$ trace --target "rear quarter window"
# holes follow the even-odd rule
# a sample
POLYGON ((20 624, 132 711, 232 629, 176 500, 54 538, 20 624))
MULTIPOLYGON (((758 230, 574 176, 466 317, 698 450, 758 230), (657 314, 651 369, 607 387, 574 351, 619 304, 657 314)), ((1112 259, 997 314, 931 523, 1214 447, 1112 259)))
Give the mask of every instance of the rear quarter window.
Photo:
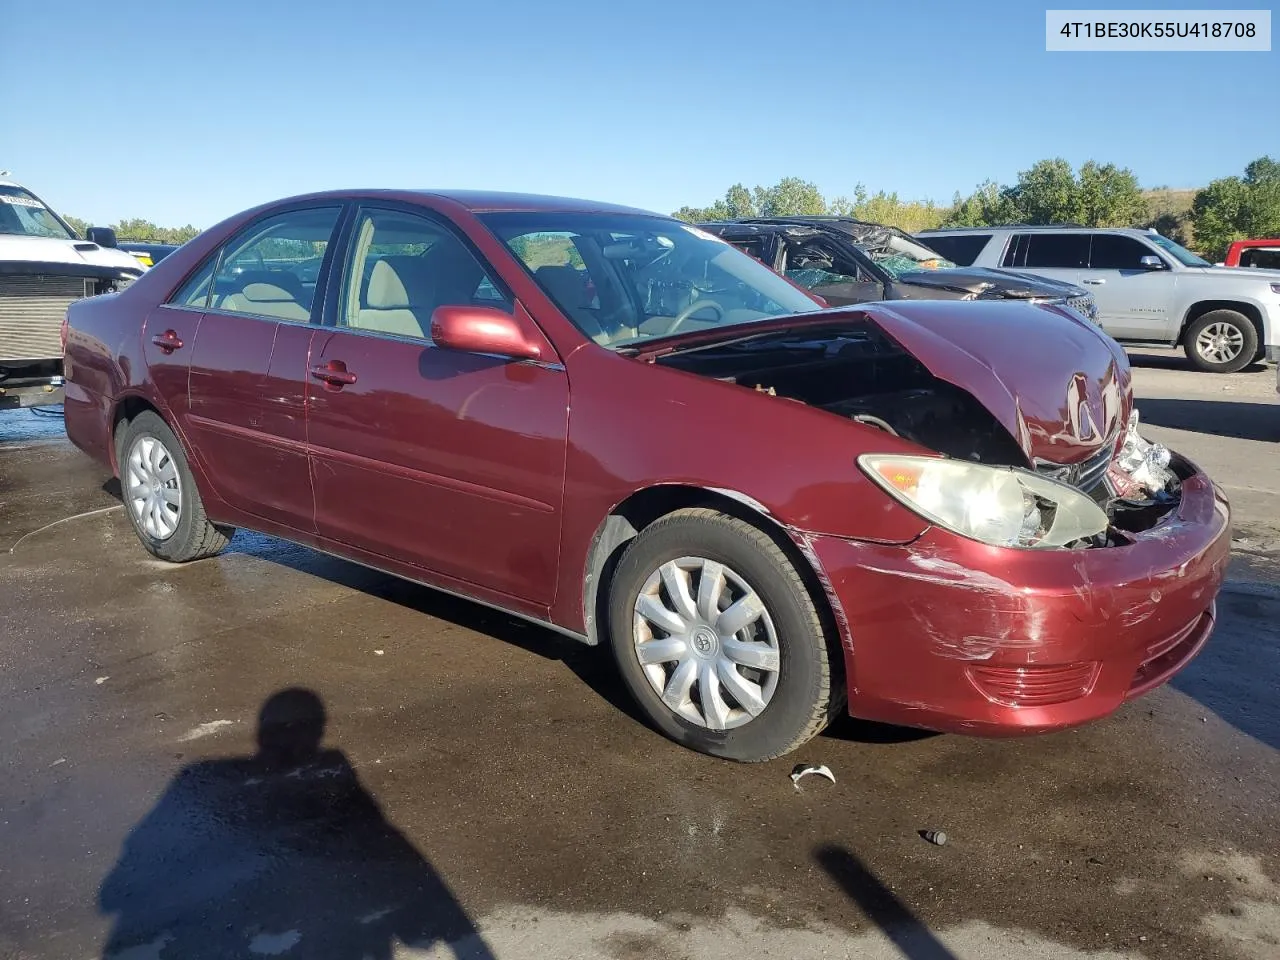
POLYGON ((916 237, 917 240, 958 266, 971 266, 991 239, 992 233, 967 233, 958 235, 916 237))
POLYGON ((1089 234, 1080 233, 1045 233, 1019 234, 1017 243, 1009 248, 1015 262, 1009 264, 1007 255, 1005 265, 1030 268, 1053 268, 1064 269, 1083 268, 1087 265, 1090 246, 1089 234))

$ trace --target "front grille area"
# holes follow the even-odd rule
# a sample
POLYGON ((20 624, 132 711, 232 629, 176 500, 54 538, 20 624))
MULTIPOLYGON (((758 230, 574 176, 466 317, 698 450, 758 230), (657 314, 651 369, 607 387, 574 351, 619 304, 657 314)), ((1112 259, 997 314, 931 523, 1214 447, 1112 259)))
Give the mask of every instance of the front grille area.
POLYGON ((1063 664, 1028 666, 991 666, 970 668, 968 672, 970 679, 982 695, 993 702, 1007 706, 1022 707, 1043 706, 1066 702, 1086 695, 1092 690, 1098 675, 1100 664, 1094 660, 1063 664))
POLYGON ((1039 460, 1036 461, 1036 472, 1043 476, 1068 484, 1088 493, 1097 488, 1106 475, 1109 466, 1115 454, 1115 442, 1108 444, 1087 460, 1077 464, 1062 465, 1039 460))
POLYGON ((94 293, 94 281, 80 277, 48 276, 7 276, 0 276, 0 361, 53 359, 62 357, 60 333, 62 321, 70 304, 94 293))
POLYGON ((1075 310, 1090 319, 1094 319, 1096 315, 1096 307, 1094 299, 1091 295, 1085 295, 1073 298, 1067 300, 1067 306, 1075 310))

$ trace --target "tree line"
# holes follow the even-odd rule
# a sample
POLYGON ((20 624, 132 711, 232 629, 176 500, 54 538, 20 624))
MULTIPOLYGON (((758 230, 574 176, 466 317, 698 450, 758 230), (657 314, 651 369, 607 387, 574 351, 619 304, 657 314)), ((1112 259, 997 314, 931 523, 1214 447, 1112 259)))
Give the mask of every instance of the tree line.
MULTIPOLYGON (((165 243, 182 244, 199 234, 201 229, 189 224, 182 227, 161 227, 147 220, 139 218, 130 218, 109 225, 115 232, 119 240, 152 241, 165 243)), ((92 224, 73 216, 62 217, 80 236, 84 236, 86 229, 92 224)))
POLYGON ((858 183, 851 196, 825 198, 814 183, 790 176, 769 187, 735 184, 709 207, 682 207, 672 215, 689 222, 763 216, 840 215, 896 226, 908 232, 948 226, 993 226, 1007 224, 1053 224, 1074 223, 1086 226, 1150 227, 1215 259, 1221 259, 1231 240, 1280 235, 1280 163, 1267 156, 1249 163, 1243 175, 1217 179, 1199 191, 1176 191, 1162 187, 1143 189, 1133 171, 1108 163, 1086 162, 1076 171, 1064 158, 1045 159, 1020 172, 1015 183, 1006 185, 987 180, 966 196, 957 192, 950 205, 900 199, 897 193, 871 192, 858 183))
MULTIPOLYGON (((1151 227, 1215 260, 1221 260, 1229 243, 1237 239, 1280 236, 1280 163, 1266 155, 1248 164, 1242 175, 1217 179, 1198 191, 1177 191, 1162 187, 1143 189, 1132 170, 1089 160, 1076 170, 1063 158, 1039 160, 1008 186, 987 180, 966 196, 957 192, 950 205, 901 199, 896 192, 871 192, 859 182, 850 194, 827 199, 813 182, 788 176, 769 187, 735 184, 709 207, 683 206, 672 215, 687 222, 763 216, 840 215, 895 226, 909 233, 944 226, 991 226, 1014 223, 1033 224, 1076 223, 1087 226, 1151 227)), ((120 239, 183 243, 201 232, 195 226, 165 227, 134 217, 111 225, 120 239)), ((88 223, 73 217, 65 218, 82 236, 88 223)))

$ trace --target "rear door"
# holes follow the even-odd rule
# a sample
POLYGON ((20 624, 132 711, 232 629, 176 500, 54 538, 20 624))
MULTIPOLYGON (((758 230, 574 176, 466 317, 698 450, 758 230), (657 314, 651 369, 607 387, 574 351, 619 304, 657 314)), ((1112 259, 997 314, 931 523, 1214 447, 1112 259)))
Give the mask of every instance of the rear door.
POLYGON ((569 399, 567 376, 560 363, 516 361, 437 348, 429 336, 433 309, 445 305, 488 305, 516 314, 540 337, 532 322, 472 247, 447 221, 417 209, 369 206, 356 213, 341 273, 330 284, 335 300, 309 361, 313 384, 308 399, 308 430, 319 535, 371 554, 521 600, 548 605, 553 597, 559 542, 569 399))
POLYGON ((231 238, 219 252, 206 308, 190 348, 187 423, 189 436, 217 494, 234 507, 256 516, 308 532, 314 531, 312 488, 306 448, 305 398, 308 387, 307 363, 319 310, 317 263, 324 263, 340 216, 340 204, 297 208, 256 220, 231 238))
POLYGON ((1178 333, 1169 310, 1178 276, 1169 268, 1167 260, 1148 245, 1132 237, 1114 233, 1098 232, 1090 235, 1090 251, 1087 269, 1081 271, 1081 281, 1094 295, 1098 304, 1099 322, 1114 337, 1133 340, 1173 341, 1178 333), (1142 266, 1141 258, 1155 256, 1165 265, 1161 270, 1142 266))

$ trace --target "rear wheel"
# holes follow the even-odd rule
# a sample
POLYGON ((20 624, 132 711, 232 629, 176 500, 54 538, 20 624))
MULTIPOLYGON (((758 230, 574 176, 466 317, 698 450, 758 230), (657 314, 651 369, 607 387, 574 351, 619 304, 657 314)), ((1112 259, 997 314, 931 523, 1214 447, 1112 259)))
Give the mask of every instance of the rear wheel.
POLYGON ((1249 318, 1234 310, 1223 309, 1210 311, 1189 324, 1184 337, 1184 350, 1192 365, 1202 372, 1230 373, 1240 370, 1254 360, 1259 348, 1257 329, 1249 318))
POLYGON ((209 557, 221 551, 234 533, 233 528, 215 524, 209 521, 180 443, 168 425, 156 413, 144 411, 123 426, 119 442, 120 483, 126 511, 140 540, 153 555, 172 562, 185 562, 209 557))
POLYGON ((689 748, 728 759, 753 762, 785 755, 824 729, 834 708, 830 657, 821 619, 798 571, 770 536, 745 522, 705 508, 674 512, 643 530, 628 546, 617 566, 609 597, 610 638, 622 676, 642 709, 661 732, 689 748))

